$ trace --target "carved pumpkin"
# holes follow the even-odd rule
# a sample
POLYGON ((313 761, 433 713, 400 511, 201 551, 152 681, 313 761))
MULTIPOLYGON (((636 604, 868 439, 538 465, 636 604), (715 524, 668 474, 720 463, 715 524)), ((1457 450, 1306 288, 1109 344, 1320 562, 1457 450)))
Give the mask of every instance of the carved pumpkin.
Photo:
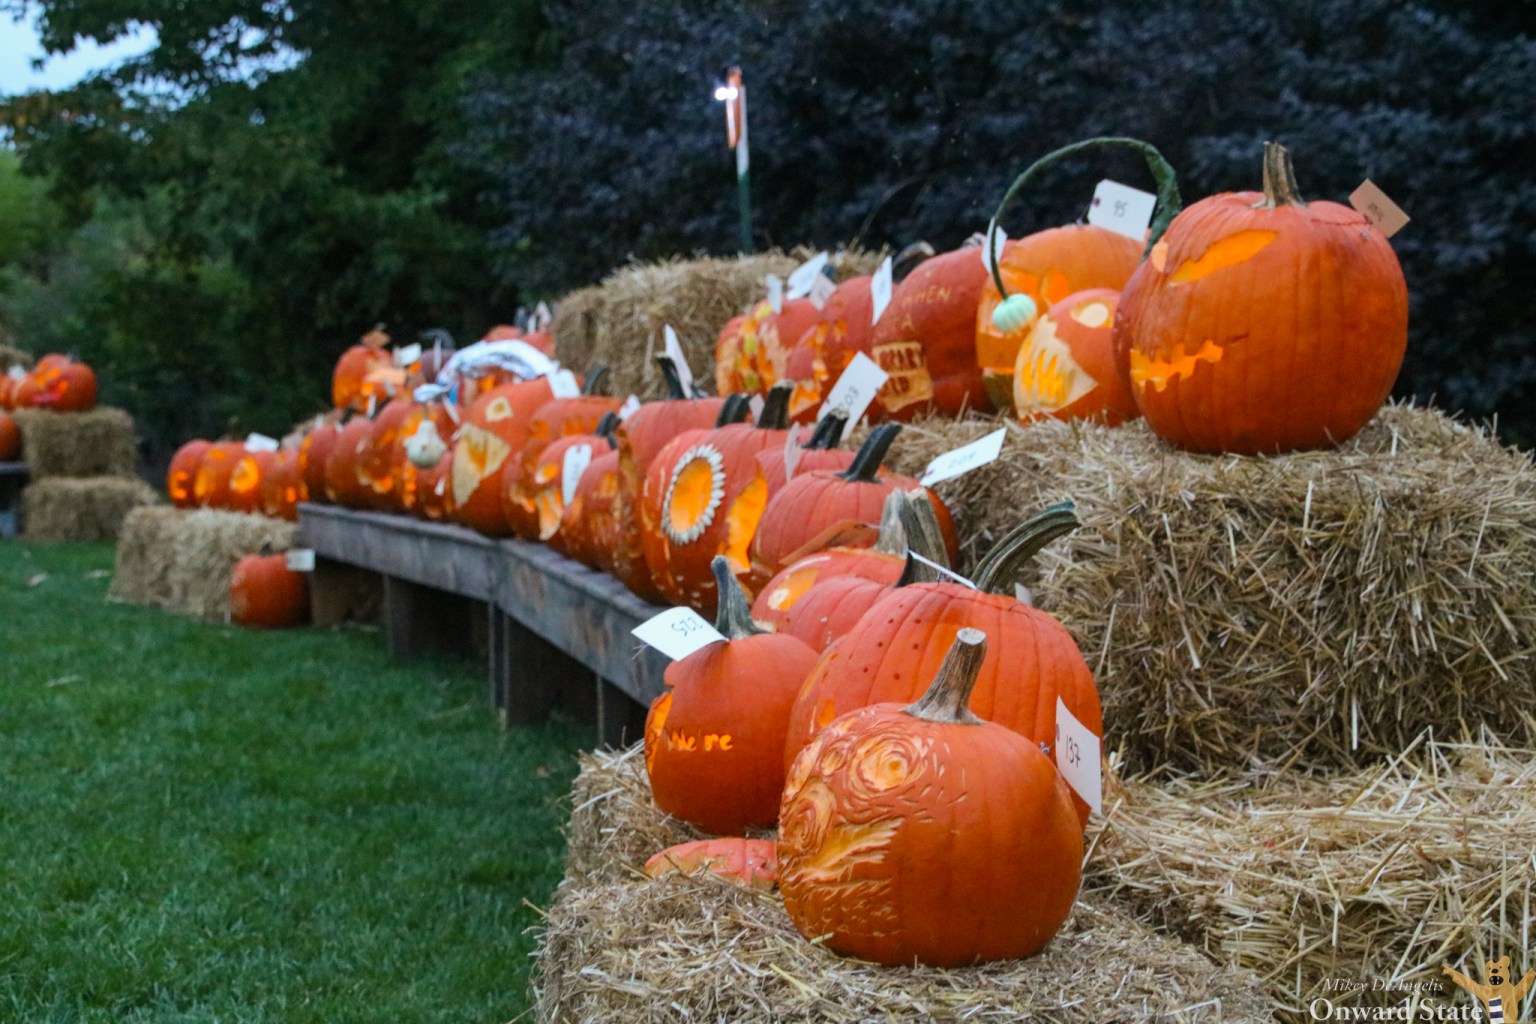
MULTIPOLYGON (((613 515, 620 525, 621 534, 613 555, 612 574, 632 592, 648 601, 658 602, 664 599, 652 581, 643 550, 642 501, 647 473, 654 459, 670 443, 687 433, 705 430, 718 425, 727 399, 718 397, 688 398, 670 359, 658 359, 671 398, 644 404, 621 423, 615 434, 619 454, 618 489, 613 515)), ((732 406, 733 423, 747 414, 745 399, 732 406)))
MULTIPOLYGON (((606 414, 616 414, 623 402, 614 398, 596 395, 591 392, 607 374, 606 366, 597 366, 588 376, 579 397, 553 399, 537 409, 529 420, 526 438, 519 458, 521 473, 503 479, 504 508, 507 487, 522 488, 523 499, 531 510, 537 504, 537 495, 546 488, 547 479, 540 479, 539 464, 551 444, 564 438, 579 435, 591 438, 606 414)), ((518 536, 528 540, 543 539, 546 528, 551 533, 559 526, 559 509, 551 505, 541 513, 535 510, 531 516, 514 515, 507 523, 518 536)))
POLYGON ((330 420, 318 424, 306 434, 299 447, 298 466, 303 485, 304 501, 329 501, 326 491, 326 464, 341 432, 340 426, 330 420))
MULTIPOLYGON (((797 699, 790 726, 786 763, 822 728, 840 714, 871 703, 912 700, 920 694, 923 680, 934 671, 958 629, 968 626, 985 631, 992 640, 971 701, 976 714, 1011 729, 1035 743, 1054 743, 1056 698, 1060 697, 1077 720, 1102 737, 1102 715, 1098 693, 1084 658, 1067 630, 1053 617, 1018 601, 1011 593, 1016 566, 1045 543, 1076 525, 1075 516, 1060 506, 1031 519, 1010 534, 984 559, 974 578, 979 590, 951 582, 915 582, 893 589, 870 608, 842 640, 828 648, 797 699), (1007 587, 1008 593, 990 592, 1007 587)), ((1077 801, 1085 823, 1088 805, 1077 801)))
POLYGON ((1334 202, 1302 202, 1285 149, 1271 142, 1264 158, 1264 192, 1226 193, 1199 201, 1181 212, 1128 286, 1115 332, 1136 402, 1154 432, 1177 446, 1195 451, 1249 454, 1332 447, 1349 438, 1374 416, 1394 384, 1406 348, 1408 301, 1403 274, 1390 244, 1359 212, 1334 202))
POLYGON ((275 460, 276 453, 271 451, 242 451, 232 467, 226 487, 226 499, 222 507, 235 512, 258 513, 262 510, 263 482, 275 460))
POLYGON ((1031 326, 1020 349, 1013 377, 1013 407, 1021 421, 1048 417, 1065 420, 1092 419, 1114 426, 1139 415, 1133 396, 1117 366, 1112 334, 1120 294, 1112 289, 1091 289, 1073 294, 1055 304, 1031 326))
POLYGON ((647 716, 644 745, 647 770, 657 808, 717 835, 740 834, 748 828, 771 826, 776 819, 784 781, 783 745, 789 710, 817 656, 802 641, 762 631, 751 620, 744 595, 725 557, 716 555, 710 567, 721 598, 715 627, 727 640, 710 644, 670 664, 663 675, 667 690, 654 701, 647 716))
POLYGON ((785 376, 789 352, 803 334, 818 322, 821 313, 808 298, 784 301, 781 313, 774 313, 770 302, 762 301, 754 305, 746 314, 732 318, 721 331, 716 343, 715 358, 717 392, 722 395, 740 391, 763 394, 785 376))
POLYGON ((297 449, 285 448, 276 452, 263 478, 261 492, 261 510, 265 515, 290 521, 297 521, 297 505, 303 498, 303 482, 299 470, 297 449))
POLYGON ((619 452, 611 450, 595 457, 577 484, 572 500, 562 511, 562 523, 557 535, 563 539, 565 554, 593 568, 611 573, 614 560, 614 552, 620 540, 622 525, 616 517, 615 511, 619 490, 619 452))
POLYGON ((643 548, 653 582, 668 600, 712 615, 715 605, 715 581, 709 566, 716 555, 724 555, 734 574, 750 572, 750 547, 767 498, 766 485, 757 472, 756 453, 774 446, 783 447, 787 437, 787 403, 790 387, 780 384, 771 390, 757 424, 736 424, 714 429, 684 445, 674 442, 656 459, 666 482, 644 493, 643 548), (654 521, 654 531, 644 528, 654 521))
MULTIPOLYGON (((847 418, 844 410, 837 410, 818 420, 799 450, 794 470, 795 474, 819 470, 841 471, 847 469, 855 460, 856 452, 839 447, 847 418)), ((787 437, 785 447, 764 449, 755 456, 758 466, 757 472, 764 478, 769 500, 791 480, 787 437)), ((803 425, 791 428, 799 439, 808 430, 803 425)))
POLYGON ((398 493, 404 464, 407 460, 406 441, 414 436, 427 424, 427 429, 444 447, 453 432, 453 423, 441 403, 421 404, 403 395, 389 401, 375 419, 367 450, 360 457, 359 470, 373 492, 375 505, 396 510, 402 506, 398 493))
POLYGON ((307 575, 287 569, 285 554, 247 555, 237 562, 232 573, 229 593, 231 621, 237 625, 265 628, 287 628, 302 625, 309 619, 309 600, 307 575))
POLYGON ((804 422, 818 413, 822 396, 835 384, 856 354, 870 354, 874 329, 873 318, 872 278, 869 274, 846 279, 834 289, 815 324, 794 346, 801 353, 796 358, 793 350, 786 360, 786 378, 795 382, 795 391, 801 397, 793 414, 796 422, 804 422))
POLYGON ((231 475, 237 462, 245 453, 244 444, 239 442, 218 442, 208 447, 199 463, 193 479, 193 500, 198 507, 222 509, 228 507, 228 490, 231 475))
POLYGON ((382 348, 360 343, 349 347, 339 358, 333 371, 332 388, 333 405, 336 409, 368 412, 371 398, 376 409, 390 396, 390 388, 385 379, 387 372, 394 370, 392 356, 382 348))
POLYGON ((0 462, 15 461, 19 457, 21 450, 21 439, 20 432, 13 417, 4 412, 0 412, 0 462))
POLYGON ((687 842, 672 846, 650 857, 644 865, 644 872, 649 878, 658 879, 674 875, 695 876, 705 872, 751 889, 771 891, 777 883, 777 846, 773 839, 750 839, 732 836, 687 842))
POLYGON ((536 411, 553 397, 547 378, 541 378, 500 385, 476 399, 464 414, 453 448, 451 498, 458 521, 488 535, 498 536, 510 533, 502 508, 502 468, 510 460, 515 462, 527 439, 529 422, 536 411))
POLYGON ((83 362, 55 354, 51 354, 42 358, 30 373, 15 387, 12 400, 17 408, 31 407, 60 412, 90 411, 96 405, 97 383, 93 370, 83 362))
POLYGON ((885 418, 908 420, 930 411, 952 416, 968 409, 990 409, 976 357, 976 311, 988 277, 977 246, 968 246, 924 260, 894 287, 890 303, 872 332, 870 356, 891 377, 877 394, 869 412, 872 422, 885 418))
POLYGON ((452 501, 451 479, 454 454, 450 449, 441 455, 438 462, 433 467, 421 468, 407 461, 403 471, 401 489, 402 510, 430 521, 435 521, 453 518, 455 511, 452 501))
MULTIPOLYGON (((570 553, 559 533, 563 522, 565 478, 568 457, 585 449, 586 464, 581 475, 590 469, 591 462, 599 453, 612 449, 606 436, 600 432, 567 435, 549 444, 535 459, 526 483, 536 515, 536 538, 563 554, 570 553)), ((613 423, 617 422, 617 414, 609 414, 613 423)), ((600 429, 609 424, 601 422, 600 429)))
POLYGON ((198 439, 186 443, 177 450, 170 463, 167 476, 167 494, 173 506, 179 508, 191 508, 197 504, 193 489, 198 467, 212 445, 209 441, 198 439))
POLYGON ((338 435, 325 462, 325 491, 331 502, 348 507, 363 508, 369 503, 372 489, 360 470, 360 461, 370 445, 373 421, 366 416, 359 415, 347 422, 338 435))
POLYGON ((863 708, 832 722, 797 759, 786 782, 779 821, 780 886, 786 911, 802 935, 822 941, 835 952, 893 966, 920 963, 941 967, 1032 956, 1044 947, 1068 918, 1078 890, 1083 852, 1082 831, 1066 783, 1037 744, 971 713, 967 703, 987 649, 987 639, 978 629, 958 629, 936 670, 919 671, 915 682, 926 694, 914 705, 883 703, 863 708))

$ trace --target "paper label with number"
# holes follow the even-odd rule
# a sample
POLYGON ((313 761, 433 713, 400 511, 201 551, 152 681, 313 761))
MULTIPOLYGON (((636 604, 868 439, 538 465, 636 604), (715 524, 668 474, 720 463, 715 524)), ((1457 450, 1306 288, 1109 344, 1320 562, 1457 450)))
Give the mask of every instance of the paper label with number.
POLYGON ((562 505, 570 505, 574 498, 579 481, 593 459, 593 450, 591 445, 583 444, 568 448, 564 454, 562 466, 562 505))
POLYGON ((893 282, 892 257, 886 257, 882 262, 871 279, 872 323, 877 324, 892 298, 893 282))
POLYGON ((7 376, 12 380, 17 381, 24 380, 27 376, 26 372, 22 367, 12 365, 7 372, 7 376))
POLYGON ((999 455, 1007 433, 1006 428, 1000 428, 990 434, 937 457, 929 463, 920 479, 923 486, 930 486, 938 482, 956 477, 996 460, 999 455))
POLYGON ((314 572, 316 564, 316 552, 312 549, 295 548, 286 552, 286 566, 289 571, 303 573, 314 572))
POLYGON ((795 299, 808 296, 817 278, 824 276, 822 270, 828 264, 829 254, 823 251, 812 257, 791 273, 786 284, 785 299, 795 299))
POLYGON ((572 398, 580 396, 581 390, 573 372, 567 369, 562 369, 548 377, 551 394, 556 398, 572 398))
POLYGON ((630 394, 618 411, 618 415, 621 422, 626 420, 635 412, 639 410, 641 406, 641 402, 636 395, 630 394))
POLYGON ((677 371, 684 394, 691 394, 694 378, 675 329, 668 323, 664 328, 664 355, 671 359, 677 371))
POLYGON ((1054 759, 1065 781, 1089 806, 1094 813, 1102 813, 1102 791, 1101 740, 1071 714, 1062 700, 1058 695, 1056 707, 1056 731, 1053 745, 1054 759))
POLYGON ((1409 222, 1410 217, 1377 186, 1367 178, 1349 197, 1350 204, 1377 228, 1385 237, 1390 238, 1409 222))
POLYGON ((765 399, 763 395, 759 394, 753 394, 748 400, 749 410, 751 414, 752 422, 756 423, 761 419, 762 413, 765 406, 765 399))
POLYGON ((766 276, 767 299, 773 312, 778 315, 783 312, 784 290, 784 282, 779 276, 771 274, 766 276))
POLYGON ((549 324, 553 316, 551 309, 545 301, 541 301, 535 306, 530 323, 530 331, 539 331, 549 324))
POLYGON ((848 414, 843 428, 841 440, 845 440, 864 413, 889 376, 876 362, 862 352, 857 354, 840 377, 824 401, 818 418, 825 416, 835 409, 842 409, 848 414))
POLYGON ((422 346, 418 343, 414 343, 394 350, 394 364, 398 367, 408 367, 420 359, 423 351, 422 346))
POLYGON ((836 285, 831 278, 820 274, 813 284, 807 296, 812 305, 818 310, 824 309, 832 294, 836 290, 836 285))
POLYGON ((248 452, 274 452, 279 450, 280 445, 278 440, 267 435, 253 432, 247 436, 244 445, 248 452))
POLYGON ((679 660, 712 643, 726 640, 715 627, 691 608, 675 607, 661 613, 632 630, 633 635, 672 660, 679 660))
POLYGON ((1098 182, 1087 217, 1089 223, 1140 242, 1146 238, 1156 203, 1156 196, 1107 179, 1098 182))

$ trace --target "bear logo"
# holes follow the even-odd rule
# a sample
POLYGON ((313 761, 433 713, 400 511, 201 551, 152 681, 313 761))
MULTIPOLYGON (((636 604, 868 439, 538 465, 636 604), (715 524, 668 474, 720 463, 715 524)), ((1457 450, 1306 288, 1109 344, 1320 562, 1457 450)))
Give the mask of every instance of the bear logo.
POLYGON ((1446 963, 1442 972, 1450 976, 1454 983, 1469 992, 1484 1004, 1485 1018, 1490 1024, 1514 1024, 1520 1019, 1520 1002, 1536 981, 1536 970, 1528 970, 1518 983, 1513 983, 1509 956, 1503 956, 1498 961, 1486 960, 1483 968, 1487 984, 1478 984, 1446 963))

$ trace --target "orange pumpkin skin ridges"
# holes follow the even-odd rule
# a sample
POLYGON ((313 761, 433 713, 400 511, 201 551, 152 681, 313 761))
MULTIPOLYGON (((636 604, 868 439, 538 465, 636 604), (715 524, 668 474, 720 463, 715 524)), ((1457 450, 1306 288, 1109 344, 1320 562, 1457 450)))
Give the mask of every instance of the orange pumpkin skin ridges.
MULTIPOLYGON (((785 754, 786 765, 830 720, 857 708, 881 702, 907 702, 919 697, 960 628, 971 627, 986 633, 990 640, 969 705, 979 717, 1017 732, 1035 744, 1054 744, 1056 699, 1059 695, 1073 716, 1096 735, 1103 736, 1103 721, 1099 694, 1086 662, 1072 637, 1056 619, 1009 596, 974 591, 956 583, 921 583, 895 588, 869 608, 852 631, 824 651, 797 698, 791 717, 785 754)), ((1074 798, 1086 823, 1087 805, 1074 798)))
POLYGON ((1212 196, 1182 210, 1127 287, 1114 333, 1137 404, 1155 433, 1179 447, 1195 451, 1252 454, 1331 447, 1349 439, 1374 416, 1394 385, 1406 347, 1408 304, 1406 284, 1391 244, 1356 211, 1331 201, 1269 206, 1265 193, 1245 192, 1212 196))
POLYGON ((238 561, 232 574, 230 588, 231 620, 238 625, 266 628, 286 628, 301 625, 310 617, 307 574, 289 571, 284 554, 246 556, 238 561))
POLYGON ((885 419, 908 420, 930 411, 953 416, 965 410, 990 409, 975 352, 976 310, 988 277, 977 247, 971 246, 926 259, 894 288, 890 303, 872 332, 870 357, 891 376, 868 409, 872 423, 885 419))
POLYGON ((752 606, 753 619, 777 631, 783 631, 794 608, 823 583, 843 577, 871 580, 886 586, 892 585, 900 578, 905 562, 903 556, 867 548, 836 547, 805 556, 776 573, 757 593, 752 606))
POLYGON ((1067 784, 1035 743, 987 721, 928 720, 932 689, 918 706, 884 703, 858 709, 833 721, 800 753, 788 773, 779 816, 780 886, 786 910, 802 936, 821 939, 832 951, 892 966, 920 963, 941 967, 1032 956, 1047 944, 1069 916, 1079 884, 1083 853, 1082 830, 1067 784))
MULTIPOLYGON (((1122 289, 1140 262, 1141 245, 1127 237, 1090 225, 1073 225, 1044 230, 1006 244, 999 260, 999 272, 1010 292, 1029 295, 1040 313, 1072 293, 1092 288, 1122 289)), ((976 317, 976 359, 981 370, 1011 375, 1030 324, 1006 334, 992 323, 992 313, 1002 298, 990 276, 983 289, 976 317)))

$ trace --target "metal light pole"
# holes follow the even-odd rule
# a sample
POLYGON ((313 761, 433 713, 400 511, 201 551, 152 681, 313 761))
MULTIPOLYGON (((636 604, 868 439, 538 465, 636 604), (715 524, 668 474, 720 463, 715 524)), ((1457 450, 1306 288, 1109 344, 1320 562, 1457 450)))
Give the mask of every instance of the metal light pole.
POLYGON ((754 252, 750 197, 748 141, 745 92, 740 67, 732 66, 726 70, 724 81, 716 86, 714 97, 725 105, 728 141, 728 146, 735 150, 737 169, 741 251, 747 253, 754 252))

